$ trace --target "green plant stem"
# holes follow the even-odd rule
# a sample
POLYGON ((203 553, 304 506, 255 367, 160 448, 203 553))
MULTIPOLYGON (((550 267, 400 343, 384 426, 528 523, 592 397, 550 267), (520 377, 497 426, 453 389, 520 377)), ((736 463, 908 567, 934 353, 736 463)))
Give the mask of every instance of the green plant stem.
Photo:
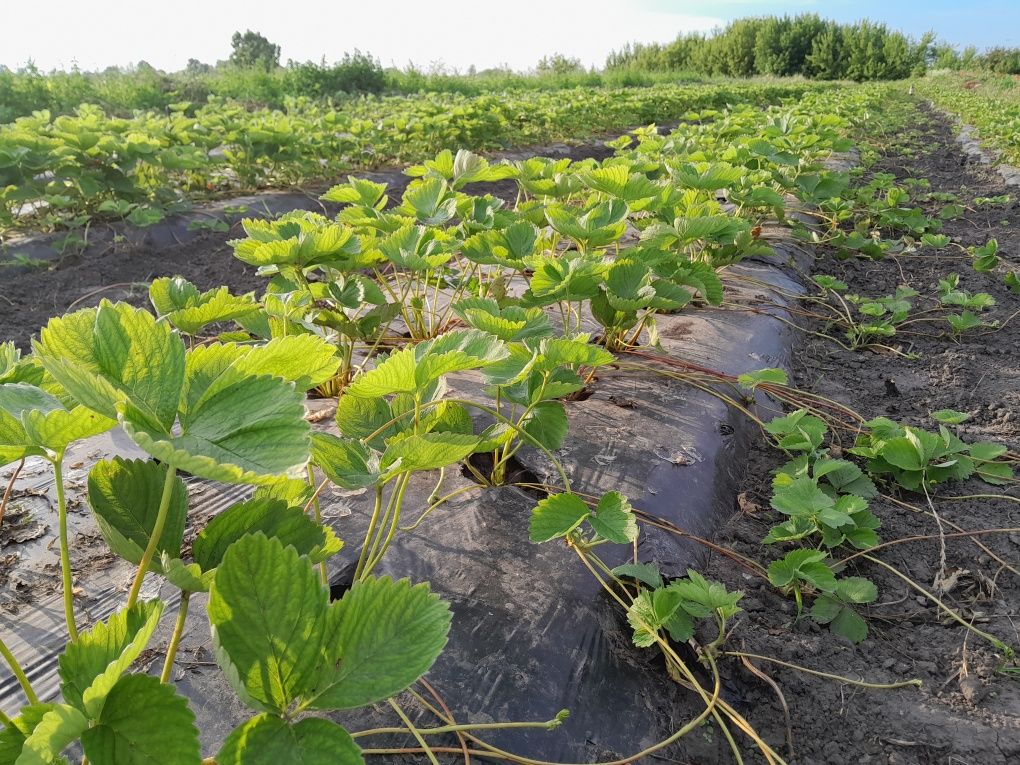
POLYGON ((176 478, 176 467, 168 466, 156 519, 147 545, 140 560, 137 572, 128 595, 127 608, 132 607, 137 601, 143 581, 159 543, 168 513, 176 478))
POLYGON ((392 490, 381 515, 374 535, 370 538, 367 534, 362 550, 367 550, 364 565, 360 572, 356 572, 359 580, 363 576, 369 564, 375 557, 383 538, 392 522, 392 515, 399 490, 400 477, 397 478, 398 486, 392 490))
POLYGON ((160 679, 164 684, 169 682, 174 662, 181 640, 187 616, 191 592, 181 589, 180 603, 173 633, 167 651, 160 679))
POLYGON ((398 488, 390 511, 391 519, 386 535, 376 554, 370 558, 360 578, 365 579, 380 562, 391 543, 398 529, 398 525, 405 493, 411 477, 411 472, 404 473, 400 484, 398 488))
POLYGON ((75 620, 73 599, 74 595, 72 574, 69 550, 66 497, 62 471, 62 456, 52 461, 57 498, 60 558, 65 619, 70 642, 78 642, 78 632, 75 620))
POLYGON ((374 533, 380 519, 380 515, 382 508, 382 504, 383 486, 375 486, 375 497, 373 509, 365 539, 356 567, 354 577, 354 582, 359 580, 368 555, 369 545, 369 540, 374 538, 374 533))
POLYGON ((522 428, 490 407, 486 406, 464 399, 442 399, 454 403, 458 403, 464 406, 473 407, 486 413, 514 429, 521 438, 544 453, 550 460, 560 476, 566 491, 570 491, 570 482, 560 461, 543 444, 522 428))
POLYGON ((425 752, 432 765, 440 765, 438 760, 426 742, 422 734, 406 715, 399 705, 391 698, 386 701, 394 710, 425 752))
POLYGON ((955 621, 984 639, 1004 653, 1007 657, 1012 658, 1015 654, 1015 650, 996 637, 972 625, 962 618, 957 612, 950 608, 934 595, 892 566, 870 555, 863 555, 865 559, 884 568, 901 579, 914 589, 930 600, 955 621))
POLYGON ((14 488, 14 486, 25 463, 25 458, 22 458, 11 477, 0 501, 0 525, 1 527, 7 505, 14 488))
MULTIPOLYGON (((715 695, 710 699, 707 692, 668 642, 655 630, 646 625, 650 632, 656 635, 656 642, 667 658, 685 678, 683 686, 695 691, 706 704, 705 717, 710 714, 716 719, 724 733, 737 761, 742 762, 738 749, 717 711, 716 706, 721 707, 727 716, 749 737, 754 741, 769 762, 783 763, 782 759, 755 733, 753 728, 731 707, 724 701, 718 698, 720 679, 714 660, 709 652, 702 654, 711 666, 716 686, 715 695)), ((598 557, 591 555, 585 550, 575 545, 570 545, 584 565, 611 597, 627 611, 629 606, 611 586, 598 574, 591 560, 598 557)), ((609 569, 601 560, 600 564, 603 569, 609 569)), ((621 587, 625 593, 627 589, 621 587)))
MULTIPOLYGON (((482 752, 470 750, 470 753, 479 756, 496 757, 524 765, 629 765, 637 763, 672 744, 702 724, 709 716, 714 705, 719 702, 721 684, 717 678, 710 704, 699 715, 688 722, 668 737, 632 755, 619 759, 605 762, 581 764, 557 763, 529 758, 508 752, 486 742, 468 731, 462 731, 464 736, 483 748, 482 752)), ((433 705, 412 690, 411 694, 429 711, 442 721, 452 725, 452 721, 433 705)), ((381 754, 392 753, 397 750, 376 750, 364 749, 363 754, 381 754)), ((437 748, 433 750, 439 752, 463 753, 461 748, 437 748)))
POLYGON ((24 671, 0 635, 0 653, 18 681, 26 697, 30 704, 39 704, 39 699, 31 685, 24 671))
POLYGON ((924 684, 918 678, 891 683, 874 683, 852 679, 847 677, 816 670, 790 663, 772 657, 742 652, 726 651, 721 654, 727 656, 742 657, 774 663, 794 670, 843 683, 870 689, 894 689, 911 686, 920 687, 924 684))
MULTIPOLYGON (((307 478, 309 486, 313 491, 312 501, 313 513, 315 522, 322 527, 322 520, 321 507, 319 497, 319 493, 316 489, 314 478, 314 469, 310 462, 307 466, 307 478)), ((318 566, 320 577, 323 586, 328 586, 328 576, 325 561, 321 561, 318 566)))
POLYGON ((0 724, 7 728, 13 730, 17 730, 13 720, 0 709, 0 724))
POLYGON ((443 504, 461 494, 471 491, 483 488, 484 487, 473 483, 472 485, 464 486, 438 498, 424 510, 417 520, 412 525, 399 527, 399 531, 404 532, 415 530, 426 518, 426 517, 443 504))
MULTIPOLYGON (((512 440, 504 445, 500 459, 494 462, 490 480, 495 485, 504 485, 506 477, 506 464, 516 453, 520 447, 520 443, 515 445, 512 440)), ((523 429, 529 416, 544 399, 544 393, 548 385, 549 373, 543 375, 541 387, 533 397, 533 401, 525 409, 514 426, 519 438, 524 431, 523 429)), ((498 447, 494 454, 500 454, 498 447)))
MULTIPOLYGON (((560 723, 555 719, 550 721, 538 722, 514 722, 500 723, 454 724, 431 728, 418 728, 419 732, 423 735, 437 735, 460 732, 483 730, 514 729, 525 728, 544 728, 550 730, 556 728, 560 723)), ((373 735, 396 734, 403 733, 407 730, 402 727, 383 727, 351 733, 352 738, 357 738, 373 735)))
MULTIPOLYGON (((562 464, 543 444, 510 419, 495 409, 471 400, 455 398, 442 398, 435 401, 423 403, 422 410, 444 402, 455 403, 487 413, 497 421, 510 427, 524 440, 541 451, 552 463, 563 481, 564 490, 570 491, 570 483, 562 464)), ((372 433, 361 440, 367 443, 404 417, 408 416, 411 412, 404 412, 383 424, 372 433)))

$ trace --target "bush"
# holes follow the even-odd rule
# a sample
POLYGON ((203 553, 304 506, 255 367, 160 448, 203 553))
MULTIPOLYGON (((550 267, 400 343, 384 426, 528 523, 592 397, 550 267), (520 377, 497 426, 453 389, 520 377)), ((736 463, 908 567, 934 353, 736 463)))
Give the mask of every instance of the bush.
POLYGON ((343 93, 380 93, 386 88, 387 78, 379 62, 370 55, 355 49, 353 54, 347 53, 341 61, 329 66, 323 60, 320 64, 289 62, 285 78, 288 83, 288 91, 292 94, 311 96, 330 97, 343 93))

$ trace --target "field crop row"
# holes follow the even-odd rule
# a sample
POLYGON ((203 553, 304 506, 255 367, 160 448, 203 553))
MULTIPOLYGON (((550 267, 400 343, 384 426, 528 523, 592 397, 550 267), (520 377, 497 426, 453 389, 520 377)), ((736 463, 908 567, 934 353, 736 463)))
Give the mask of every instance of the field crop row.
POLYGON ((677 120, 689 112, 735 104, 766 104, 818 90, 824 86, 795 83, 697 86, 665 85, 635 89, 585 89, 466 97, 450 94, 362 99, 345 103, 342 109, 298 98, 283 111, 249 110, 240 104, 218 101, 203 105, 177 104, 167 113, 143 112, 132 118, 111 117, 94 106, 82 106, 75 115, 54 117, 43 111, 0 127, 0 235, 11 230, 85 226, 93 217, 125 218, 138 225, 150 224, 195 200, 223 194, 337 178, 348 171, 424 159, 443 148, 481 151, 589 136, 602 131, 677 120))
POLYGON ((943 74, 926 77, 918 82, 918 91, 929 98, 940 107, 958 116, 966 123, 976 127, 982 140, 992 148, 1000 152, 1004 161, 1020 166, 1020 84, 1013 77, 989 75, 985 74, 975 77, 969 77, 957 74, 943 74))

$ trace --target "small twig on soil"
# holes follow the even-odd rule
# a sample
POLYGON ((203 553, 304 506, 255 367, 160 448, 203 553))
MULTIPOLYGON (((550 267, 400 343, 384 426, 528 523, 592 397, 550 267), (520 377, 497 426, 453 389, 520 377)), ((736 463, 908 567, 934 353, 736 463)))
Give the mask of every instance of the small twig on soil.
POLYGON ((1014 649, 993 635, 977 628, 967 621, 955 611, 947 606, 937 597, 922 587, 909 577, 894 567, 870 555, 863 555, 865 559, 880 566, 901 579, 914 589, 931 601, 955 621, 986 640, 1010 659, 1015 655, 1014 649))
POLYGON ((812 669, 783 661, 777 658, 741 652, 725 651, 723 655, 754 659, 775 663, 787 668, 843 683, 871 689, 895 689, 910 686, 920 687, 922 683, 921 679, 914 678, 909 680, 890 683, 871 683, 861 680, 857 680, 843 676, 812 669))
POLYGON ((107 285, 91 291, 80 297, 68 305, 64 312, 70 312, 75 306, 91 297, 108 290, 125 287, 132 287, 141 286, 148 287, 150 282, 127 282, 107 285))
POLYGON ((921 484, 928 504, 929 509, 936 522, 938 530, 939 550, 939 568, 933 579, 932 585, 940 592, 946 592, 945 582, 946 580, 947 556, 945 538, 945 533, 941 518, 935 508, 927 488, 926 481, 922 480, 921 484))
POLYGON ((785 721, 787 748, 789 757, 792 761, 795 757, 793 741, 791 717, 788 705, 780 687, 774 680, 760 669, 754 665, 746 655, 741 655, 740 659, 743 665, 753 674, 769 685, 777 697, 782 707, 785 721))
POLYGON ((844 565, 853 559, 881 549, 904 543, 944 538, 946 539, 1005 533, 1020 533, 1020 528, 998 528, 994 529, 983 529, 971 531, 952 532, 941 535, 917 535, 888 541, 862 551, 854 553, 841 560, 839 564, 844 565))
POLYGON ((0 499, 0 528, 2 525, 4 514, 15 484, 19 475, 25 464, 25 458, 22 458, 14 472, 4 492, 2 499, 0 499))

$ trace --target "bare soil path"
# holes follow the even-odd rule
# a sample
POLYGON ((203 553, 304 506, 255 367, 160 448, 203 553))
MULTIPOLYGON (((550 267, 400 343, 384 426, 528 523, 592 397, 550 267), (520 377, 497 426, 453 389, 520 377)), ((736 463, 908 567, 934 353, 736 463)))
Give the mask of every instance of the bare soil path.
MULTIPOLYGON (((856 647, 807 619, 795 621, 792 603, 761 581, 751 581, 727 559, 716 557, 707 574, 745 592, 743 620, 731 637, 731 646, 823 671, 883 683, 920 678, 922 689, 872 690, 840 684, 764 662, 757 665, 782 687, 791 718, 796 763, 920 765, 991 765, 1020 762, 1020 678, 998 671, 1000 664, 988 646, 939 614, 934 605, 893 575, 866 561, 854 572, 872 578, 879 587, 879 599, 867 612, 872 635, 856 647)), ((795 384, 850 406, 867 418, 880 416, 932 430, 929 413, 948 407, 973 414, 959 432, 965 441, 996 441, 1020 449, 1020 299, 1004 287, 1001 273, 976 273, 968 262, 905 256, 876 262, 825 257, 818 262, 815 273, 833 274, 861 295, 886 296, 903 283, 929 295, 948 272, 957 271, 963 290, 990 292, 998 302, 990 318, 1000 321, 1000 330, 964 335, 962 340, 933 336, 942 329, 911 337, 918 360, 846 350, 816 336, 806 336, 795 356, 795 384)), ((1014 270, 1020 262, 1020 201, 1015 196, 1006 206, 972 206, 972 199, 1007 193, 998 173, 965 157, 946 118, 920 105, 915 125, 870 172, 891 172, 900 178, 928 178, 932 191, 954 193, 968 210, 961 218, 946 222, 943 231, 964 245, 978 245, 996 236, 1004 259, 1014 270)), ((968 538, 947 539, 948 570, 959 577, 944 599, 968 619, 1014 646, 1020 645, 1020 579, 968 538)), ((784 459, 777 451, 762 445, 751 453, 739 509, 721 535, 722 541, 749 557, 767 561, 778 554, 759 542, 776 519, 769 507, 771 473, 784 459)), ((968 531, 1020 526, 1020 500, 952 500, 952 496, 1003 493, 974 479, 941 489, 933 500, 940 517, 968 531)), ((763 681, 730 664, 729 690, 774 747, 784 746, 787 725, 775 692, 763 681)), ((937 534, 936 520, 922 511, 924 497, 897 495, 919 509, 915 512, 887 499, 872 501, 872 511, 882 519, 882 540, 937 534)), ((880 556, 929 589, 940 560, 937 540, 893 545, 880 556)), ((1020 567, 1020 534, 991 534, 978 540, 1015 569, 1020 567)), ((1004 492, 1017 497, 1015 485, 1004 492)), ((936 214, 939 203, 925 213, 936 214)))

